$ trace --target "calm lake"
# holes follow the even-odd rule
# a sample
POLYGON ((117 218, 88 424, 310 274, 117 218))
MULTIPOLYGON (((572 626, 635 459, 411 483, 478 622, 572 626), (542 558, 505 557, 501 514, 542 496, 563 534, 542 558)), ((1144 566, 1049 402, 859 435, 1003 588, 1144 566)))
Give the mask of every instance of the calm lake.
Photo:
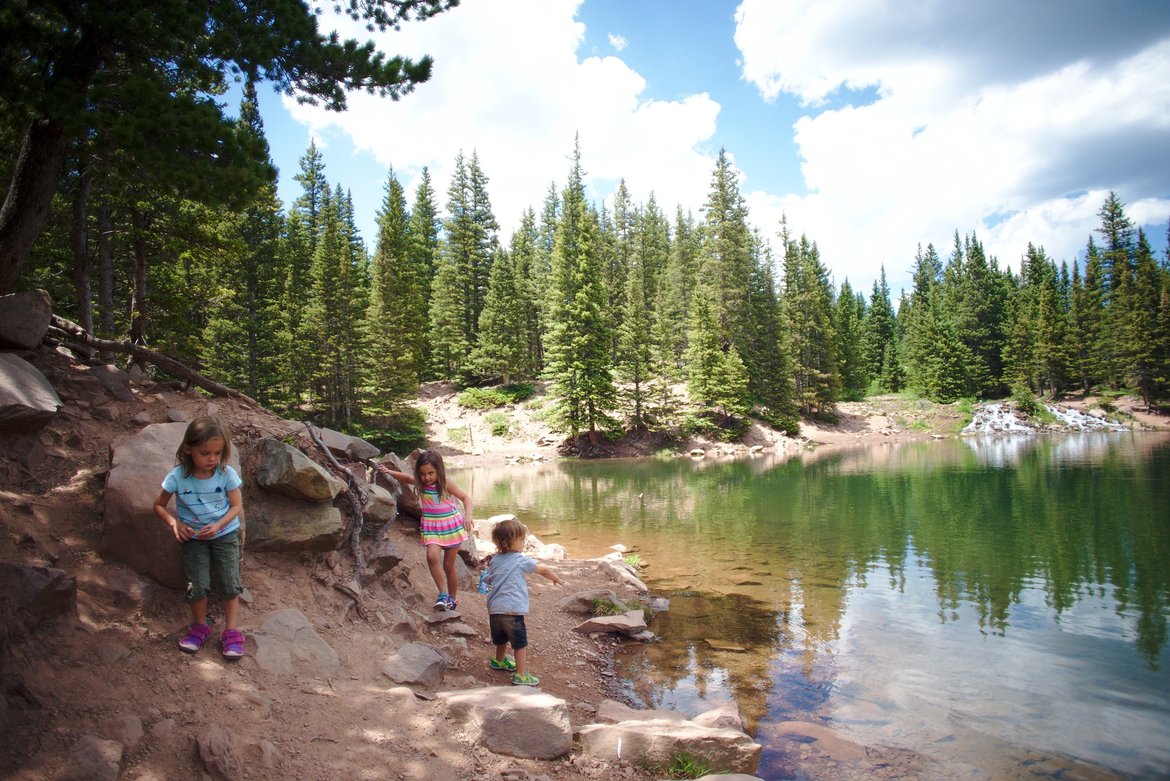
POLYGON ((455 479, 476 498, 477 517, 512 511, 543 541, 561 543, 575 559, 605 555, 618 542, 639 553, 650 590, 672 601, 650 624, 661 641, 632 647, 619 659, 618 674, 625 693, 643 706, 673 709, 690 716, 734 700, 764 751, 758 775, 766 779, 826 779, 777 728, 784 721, 815 722, 892 758, 885 777, 972 779, 1027 778, 1170 778, 1170 654, 1166 628, 1170 610, 1170 437, 1160 434, 1101 433, 1053 437, 975 438, 735 460, 660 459, 532 464, 454 471, 455 479))

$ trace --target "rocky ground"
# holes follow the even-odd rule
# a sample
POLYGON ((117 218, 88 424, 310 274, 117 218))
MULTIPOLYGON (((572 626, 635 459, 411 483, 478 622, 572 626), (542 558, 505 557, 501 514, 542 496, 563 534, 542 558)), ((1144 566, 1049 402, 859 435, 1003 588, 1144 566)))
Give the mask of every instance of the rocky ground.
MULTIPOLYGON (((324 678, 283 675, 258 665, 253 639, 243 660, 226 662, 212 646, 191 657, 175 646, 189 618, 179 593, 153 585, 96 554, 101 532, 103 492, 111 442, 146 425, 214 412, 227 420, 241 449, 275 424, 271 415, 240 402, 140 382, 121 395, 83 365, 47 348, 22 354, 49 378, 66 406, 41 432, 0 436, 0 560, 59 568, 77 579, 76 610, 26 629, 14 624, 0 629, 0 778, 26 780, 108 777, 144 781, 207 777, 199 750, 220 727, 236 735, 247 779, 517 779, 658 778, 662 775, 638 764, 599 762, 573 754, 555 761, 520 760, 494 754, 470 742, 435 699, 436 692, 506 683, 486 666, 490 653, 484 599, 469 591, 460 596, 460 614, 470 633, 427 621, 434 589, 422 564, 422 552, 403 535, 404 562, 363 592, 361 607, 334 586, 353 565, 344 554, 244 553, 243 576, 248 590, 240 618, 249 634, 276 612, 295 606, 340 658, 340 672, 324 678), (434 687, 399 688, 381 671, 389 654, 410 634, 443 650, 451 666, 434 687), (117 775, 100 775, 102 741, 116 741, 126 749, 117 775)), ((531 579, 530 669, 542 677, 542 690, 567 701, 574 727, 589 723, 608 694, 613 639, 591 639, 571 631, 582 617, 557 609, 563 596, 599 585, 618 589, 594 562, 565 561, 552 564, 567 584, 559 589, 541 578, 531 579)), ((959 408, 882 397, 842 406, 836 423, 808 423, 796 439, 757 426, 736 446, 701 441, 625 443, 622 456, 650 449, 741 451, 753 446, 777 448, 829 447, 954 435, 967 416, 959 408)), ((454 467, 525 458, 557 458, 559 440, 541 419, 541 398, 508 409, 514 425, 506 438, 492 435, 483 413, 461 409, 449 385, 426 385, 418 403, 427 409, 430 438, 454 467)), ((1165 419, 1122 404, 1122 412, 1149 426, 1165 428, 1165 419)), ((807 777, 834 778, 831 764, 821 773, 807 777)))

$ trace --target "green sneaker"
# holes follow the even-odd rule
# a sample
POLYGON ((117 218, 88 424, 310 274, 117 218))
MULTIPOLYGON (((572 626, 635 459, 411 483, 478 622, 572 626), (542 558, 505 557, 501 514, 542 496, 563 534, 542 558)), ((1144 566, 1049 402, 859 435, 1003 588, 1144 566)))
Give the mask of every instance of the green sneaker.
POLYGON ((528 673, 521 675, 517 673, 513 673, 512 678, 513 685, 534 686, 538 686, 540 681, 538 677, 532 674, 528 673))
POLYGON ((509 671, 515 671, 516 665, 513 657, 509 656, 505 656, 503 660, 492 658, 489 665, 490 669, 494 670, 509 671))

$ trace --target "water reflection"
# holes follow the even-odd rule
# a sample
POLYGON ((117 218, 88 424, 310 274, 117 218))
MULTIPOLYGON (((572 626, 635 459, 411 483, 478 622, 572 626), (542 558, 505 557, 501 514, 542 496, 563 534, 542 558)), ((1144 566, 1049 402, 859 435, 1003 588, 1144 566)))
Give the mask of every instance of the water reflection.
MULTIPOLYGON (((663 642, 637 647, 626 661, 625 678, 630 695, 650 707, 672 707, 692 715, 733 697, 754 731, 766 742, 772 724, 795 717, 836 724, 867 744, 903 746, 991 772, 980 755, 1010 756, 1007 745, 1064 755, 1121 772, 1141 774, 1170 766, 1170 671, 1165 637, 1170 604, 1170 448, 1166 436, 1100 433, 1061 437, 977 438, 720 462, 680 459, 533 465, 460 473, 486 512, 515 512, 539 535, 563 543, 574 557, 601 555, 617 542, 636 547, 650 566, 644 575, 654 590, 672 596, 671 609, 652 626, 663 642)), ((785 764, 765 747, 769 763, 785 764)))

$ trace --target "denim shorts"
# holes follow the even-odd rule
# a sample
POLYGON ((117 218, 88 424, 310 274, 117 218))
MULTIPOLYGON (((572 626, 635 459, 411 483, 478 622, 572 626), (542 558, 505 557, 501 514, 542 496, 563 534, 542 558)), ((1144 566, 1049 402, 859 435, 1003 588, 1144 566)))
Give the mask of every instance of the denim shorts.
POLYGON ((185 598, 189 603, 206 598, 213 583, 216 591, 225 599, 240 595, 244 591, 240 576, 240 552, 239 535, 236 531, 221 537, 208 540, 191 539, 181 544, 181 557, 188 582, 185 598))
POLYGON ((497 614, 492 614, 488 617, 492 643, 497 646, 510 643, 514 652, 522 649, 528 645, 525 619, 525 615, 497 614))

